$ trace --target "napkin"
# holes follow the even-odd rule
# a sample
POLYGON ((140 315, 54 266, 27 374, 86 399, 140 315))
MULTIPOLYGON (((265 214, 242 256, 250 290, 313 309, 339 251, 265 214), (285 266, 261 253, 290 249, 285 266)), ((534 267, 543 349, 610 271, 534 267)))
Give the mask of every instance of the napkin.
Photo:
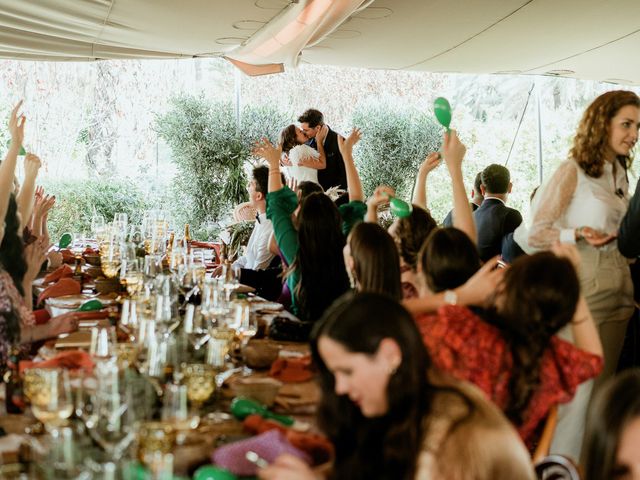
POLYGON ((55 298, 66 295, 80 294, 82 290, 80 283, 70 278, 61 278, 58 282, 48 287, 38 296, 37 305, 40 305, 46 298, 55 298))
POLYGON ((282 432, 275 430, 271 430, 246 440, 232 443, 219 448, 214 451, 212 458, 215 464, 224 468, 239 476, 251 476, 256 475, 258 468, 256 465, 248 461, 245 457, 246 452, 251 451, 255 452, 269 463, 273 463, 279 455, 286 453, 291 454, 309 463, 311 460, 307 454, 291 445, 282 432))
POLYGON ((314 374, 310 355, 298 358, 279 358, 273 362, 270 371, 270 376, 284 382, 304 382, 310 380, 314 374))
POLYGON ((92 373, 94 365, 92 358, 88 353, 82 350, 70 350, 61 353, 52 358, 51 359, 39 362, 29 361, 19 361, 19 367, 20 373, 29 368, 61 368, 71 370, 78 370, 82 369, 88 374, 92 373))
POLYGON ((72 277, 74 272, 72 268, 65 264, 55 270, 44 277, 43 283, 46 284, 56 282, 62 278, 72 277))
POLYGON ((248 433, 259 434, 274 430, 281 432, 292 445, 309 455, 312 459, 313 465, 318 465, 328 462, 333 456, 334 451, 332 443, 323 436, 318 434, 305 432, 299 432, 286 427, 279 423, 271 420, 265 419, 259 415, 249 415, 243 422, 243 426, 248 433))
POLYGON ((40 325, 48 322, 51 317, 50 316, 49 312, 45 309, 39 309, 33 311, 36 325, 40 325))
POLYGON ((75 256, 71 250, 67 249, 62 249, 58 252, 62 255, 64 264, 65 263, 75 263, 75 256))

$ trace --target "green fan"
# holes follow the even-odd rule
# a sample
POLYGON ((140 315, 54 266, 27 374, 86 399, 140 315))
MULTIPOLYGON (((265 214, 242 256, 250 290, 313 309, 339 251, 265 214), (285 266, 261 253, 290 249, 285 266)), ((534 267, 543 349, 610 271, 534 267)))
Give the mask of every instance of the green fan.
POLYGON ((399 218, 405 218, 410 216, 413 208, 411 204, 405 201, 391 195, 385 192, 384 194, 389 198, 390 208, 391 213, 395 216, 399 218))
POLYGON ((85 312, 96 311, 100 310, 105 307, 104 306, 100 300, 96 299, 91 299, 81 305, 78 309, 79 312, 85 312))
POLYGON ((237 480, 238 477, 233 474, 227 470, 216 466, 210 465, 206 465, 199 468, 194 474, 193 479, 196 480, 237 480))
POLYGON ((451 121, 452 115, 451 107, 447 99, 443 97, 438 97, 434 102, 434 112, 437 119, 440 124, 449 132, 450 128, 451 121))
POLYGON ((270 411, 263 405, 250 399, 243 397, 236 397, 231 404, 231 411, 234 416, 239 419, 243 419, 250 415, 255 414, 259 415, 266 419, 274 420, 281 423, 286 426, 292 426, 295 422, 293 418, 289 416, 281 415, 276 414, 270 411))
POLYGON ((61 237, 59 241, 58 247, 61 249, 65 249, 66 248, 72 243, 73 237, 71 233, 64 233, 61 237))

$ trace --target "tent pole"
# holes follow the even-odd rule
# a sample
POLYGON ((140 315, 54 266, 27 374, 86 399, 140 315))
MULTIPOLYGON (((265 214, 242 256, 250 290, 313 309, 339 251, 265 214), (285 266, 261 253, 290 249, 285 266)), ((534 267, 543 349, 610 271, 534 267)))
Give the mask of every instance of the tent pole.
POLYGON ((241 74, 240 69, 234 68, 234 74, 235 96, 235 115, 237 131, 240 131, 241 125, 240 107, 241 99, 241 74))
POLYGON ((537 115, 537 121, 538 133, 537 137, 538 141, 537 157, 538 161, 538 172, 539 184, 541 185, 543 181, 543 165, 542 142, 542 129, 541 106, 541 85, 536 77, 535 83, 536 87, 537 115))

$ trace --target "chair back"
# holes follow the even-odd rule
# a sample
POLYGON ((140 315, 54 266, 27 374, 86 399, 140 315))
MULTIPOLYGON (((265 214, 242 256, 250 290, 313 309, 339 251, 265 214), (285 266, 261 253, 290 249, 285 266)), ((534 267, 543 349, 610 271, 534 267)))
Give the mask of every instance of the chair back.
POLYGON ((247 221, 255 221, 256 213, 255 207, 254 209, 249 202, 245 202, 240 204, 235 207, 233 213, 233 217, 236 222, 247 221))
POLYGON ((557 423, 557 416, 558 412, 557 405, 553 405, 549 410, 543 431, 541 435, 537 446, 533 454, 532 460, 535 465, 539 461, 548 456, 555 431, 557 423))
POLYGON ((572 460, 567 457, 560 455, 550 455, 535 464, 535 470, 538 480, 580 480, 581 476, 578 468, 572 460))

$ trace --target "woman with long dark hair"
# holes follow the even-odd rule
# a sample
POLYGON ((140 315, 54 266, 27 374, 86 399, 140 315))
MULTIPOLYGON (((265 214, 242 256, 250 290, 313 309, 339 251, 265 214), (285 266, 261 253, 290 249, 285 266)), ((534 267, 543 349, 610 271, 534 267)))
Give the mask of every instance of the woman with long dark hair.
POLYGON ((640 480, 640 410, 640 370, 634 369, 623 372, 609 380, 595 396, 590 408, 586 429, 585 442, 583 450, 582 466, 585 474, 584 480, 640 480))
MULTIPOLYGON (((577 263, 579 258, 573 247, 558 244, 555 249, 562 258, 548 252, 520 258, 507 270, 494 298, 493 306, 487 310, 471 309, 453 304, 439 309, 436 314, 418 316, 416 320, 435 365, 457 377, 475 383, 501 408, 518 429, 525 443, 533 449, 543 422, 552 406, 570 401, 579 384, 596 376, 602 369, 602 348, 591 316, 584 300, 580 295, 579 283, 573 261, 577 263), (557 332, 568 324, 572 328, 576 346, 557 337, 557 332)), ((463 258, 463 252, 474 245, 461 233, 457 236, 454 229, 443 229, 433 233, 423 248, 420 265, 429 289, 434 292, 452 289, 464 283, 479 268, 480 260, 475 248, 463 258)))
MULTIPOLYGON (((435 372, 410 314, 395 301, 384 295, 361 293, 343 298, 332 307, 314 329, 311 342, 313 358, 319 369, 322 396, 318 411, 318 425, 334 444, 336 453, 330 478, 351 480, 379 478, 408 479, 506 480, 534 478, 527 453, 512 428, 496 408, 471 386, 446 378, 435 372)), ((258 473, 262 479, 296 478, 300 480, 318 478, 301 462, 286 455, 258 473)))
POLYGON ((349 191, 349 203, 338 208, 326 195, 319 193, 310 194, 302 203, 295 226, 291 217, 298 205, 296 194, 283 185, 279 169, 281 150, 263 139, 254 152, 269 162, 269 189, 267 211, 268 218, 272 220, 277 244, 289 267, 286 276, 287 284, 292 295, 291 311, 304 321, 316 321, 334 300, 350 288, 342 253, 346 235, 354 224, 362 220, 366 211, 366 206, 362 201, 362 187, 353 161, 352 148, 360 138, 360 131, 355 129, 347 139, 339 139, 340 149, 344 159, 349 191))
POLYGON ((400 265, 399 256, 394 241, 387 231, 375 223, 361 222, 352 229, 348 237, 343 251, 347 270, 351 284, 358 292, 369 292, 385 294, 399 301, 402 297, 402 289, 400 281, 400 265))

